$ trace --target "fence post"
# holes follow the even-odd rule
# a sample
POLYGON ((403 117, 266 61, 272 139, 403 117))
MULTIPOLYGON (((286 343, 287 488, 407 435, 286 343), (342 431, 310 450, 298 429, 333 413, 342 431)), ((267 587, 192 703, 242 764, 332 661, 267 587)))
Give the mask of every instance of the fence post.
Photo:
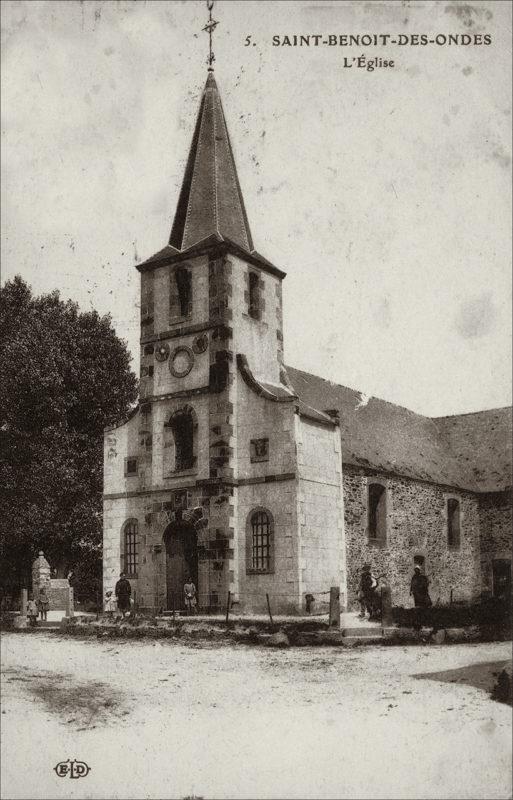
POLYGON ((20 615, 24 617, 28 616, 27 615, 27 606, 28 594, 27 589, 23 588, 22 587, 21 594, 21 602, 20 615))
POLYGON ((451 587, 450 594, 450 604, 452 607, 453 601, 453 590, 451 587))
POLYGON ((340 625, 340 591, 339 587, 330 587, 330 594, 329 617, 329 627, 334 627, 340 625))
POLYGON ((266 598, 268 611, 270 619, 271 626, 274 626, 273 618, 272 616, 270 602, 269 595, 270 594, 266 593, 266 598))
POLYGON ((229 620, 230 601, 231 597, 231 593, 232 592, 228 591, 226 609, 226 617, 225 619, 227 625, 229 620))

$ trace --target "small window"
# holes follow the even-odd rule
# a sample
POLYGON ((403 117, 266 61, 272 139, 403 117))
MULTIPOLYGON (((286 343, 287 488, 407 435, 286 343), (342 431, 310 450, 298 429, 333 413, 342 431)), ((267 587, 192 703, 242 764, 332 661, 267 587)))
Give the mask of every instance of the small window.
POLYGON ((261 314, 260 291, 260 281, 258 273, 254 272, 249 272, 249 304, 248 309, 249 315, 255 319, 260 319, 261 314))
POLYGON ((135 519, 126 521, 124 528, 124 572, 129 576, 134 576, 137 574, 138 560, 138 523, 135 519))
POLYGON ((272 572, 273 564, 273 534, 271 518, 267 512, 263 510, 259 510, 252 513, 250 517, 248 536, 248 572, 267 573, 272 572))
POLYGON ((137 458, 125 458, 125 476, 127 477, 136 476, 138 473, 138 469, 137 458))
POLYGON ((384 543, 386 542, 386 523, 387 519, 386 498, 386 487, 381 484, 373 483, 368 484, 368 537, 369 541, 384 543))
POLYGON ((189 316, 192 310, 192 279, 191 272, 184 268, 178 268, 175 273, 176 284, 178 293, 179 309, 180 316, 189 316))
POLYGON ((450 497, 447 501, 447 532, 448 546, 452 548, 460 548, 460 504, 458 500, 450 497))
POLYGON ((263 438, 261 439, 255 439, 250 441, 250 458, 251 462, 263 462, 269 460, 269 438, 263 438))

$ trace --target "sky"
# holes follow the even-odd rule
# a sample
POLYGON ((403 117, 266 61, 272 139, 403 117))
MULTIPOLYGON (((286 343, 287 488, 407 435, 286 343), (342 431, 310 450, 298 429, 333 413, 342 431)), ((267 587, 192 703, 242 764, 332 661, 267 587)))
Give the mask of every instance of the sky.
MULTIPOLYGON (((511 404, 511 4, 488 2, 282 2, 219 0, 212 11, 219 24, 214 36, 215 69, 256 249, 288 274, 284 284, 285 355, 287 364, 434 417, 511 404), (272 36, 349 34, 492 36, 490 45, 429 45, 273 46, 272 36), (394 66, 368 70, 352 61, 358 58, 394 60, 394 66)), ((110 313, 117 333, 128 342, 136 373, 139 367, 139 274, 134 266, 167 244, 207 68, 206 2, 3 1, 2 11, 2 283, 19 273, 38 294, 58 288, 63 298, 73 298, 82 309, 110 313)))

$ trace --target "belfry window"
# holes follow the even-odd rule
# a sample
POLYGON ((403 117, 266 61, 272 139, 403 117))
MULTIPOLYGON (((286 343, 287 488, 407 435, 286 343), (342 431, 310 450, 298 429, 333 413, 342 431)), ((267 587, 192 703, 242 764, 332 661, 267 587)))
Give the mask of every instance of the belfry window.
POLYGON ((176 283, 177 287, 180 313, 181 316, 188 316, 192 310, 192 287, 191 272, 184 268, 178 268, 175 272, 176 283))
POLYGON ((381 484, 375 483, 369 483, 368 488, 368 538, 370 542, 381 543, 386 543, 386 525, 387 519, 386 496, 386 487, 381 484))
POLYGON ((261 315, 260 283, 259 273, 254 272, 249 272, 249 295, 248 312, 251 317, 255 319, 260 319, 261 315))
POLYGON ((138 523, 136 519, 131 519, 124 524, 123 533, 123 571, 129 576, 134 576, 137 574, 138 560, 138 523))
POLYGON ((273 571, 273 525, 271 515, 265 510, 255 510, 250 514, 247 533, 247 571, 251 573, 268 573, 273 571))
POLYGON ((451 548, 459 548, 460 544, 460 504, 458 500, 454 498, 449 498, 447 501, 447 536, 448 546, 451 548))

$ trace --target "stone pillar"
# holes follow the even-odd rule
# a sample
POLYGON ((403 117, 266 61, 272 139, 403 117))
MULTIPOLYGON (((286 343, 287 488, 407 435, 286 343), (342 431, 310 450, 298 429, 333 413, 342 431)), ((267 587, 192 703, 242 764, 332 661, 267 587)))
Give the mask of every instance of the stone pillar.
POLYGON ((331 587, 330 590, 329 627, 340 627, 340 587, 331 587))
POLYGON ((32 566, 32 587, 34 598, 37 601, 40 589, 44 584, 48 589, 50 585, 50 566, 44 555, 43 551, 39 551, 38 557, 37 557, 32 566))
POLYGON ((381 589, 382 620, 382 627, 388 627, 393 624, 392 609, 392 603, 391 590, 389 585, 384 584, 381 589))
POLYGON ((73 587, 69 587, 67 596, 66 605, 66 617, 70 618, 74 616, 74 592, 73 587))

